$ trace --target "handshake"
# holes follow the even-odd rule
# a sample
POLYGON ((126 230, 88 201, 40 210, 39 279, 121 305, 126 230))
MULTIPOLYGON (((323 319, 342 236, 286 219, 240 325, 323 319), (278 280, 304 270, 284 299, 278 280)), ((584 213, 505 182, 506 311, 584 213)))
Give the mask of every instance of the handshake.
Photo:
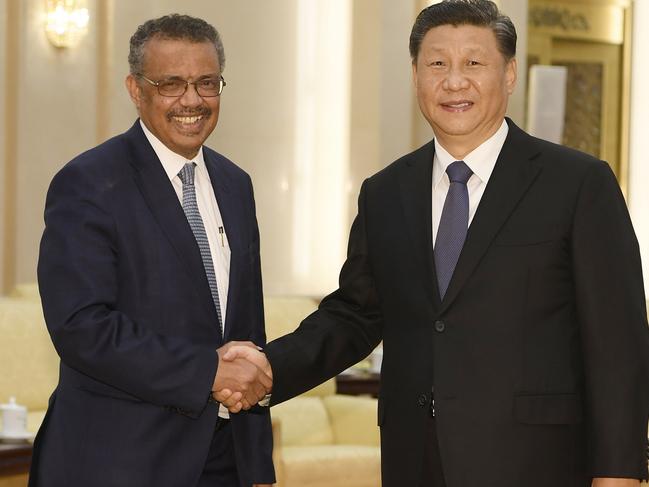
POLYGON ((252 342, 232 341, 217 349, 219 360, 216 376, 212 388, 212 397, 233 413, 249 409, 261 401, 265 396, 271 392, 273 383, 271 366, 262 350, 252 342))

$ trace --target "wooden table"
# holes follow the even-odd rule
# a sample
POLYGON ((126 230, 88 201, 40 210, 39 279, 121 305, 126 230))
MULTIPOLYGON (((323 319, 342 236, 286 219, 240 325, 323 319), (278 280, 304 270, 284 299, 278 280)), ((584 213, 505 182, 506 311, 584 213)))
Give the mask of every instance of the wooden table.
POLYGON ((23 443, 0 443, 0 477, 28 473, 31 463, 32 453, 33 447, 31 443, 27 442, 23 443))
POLYGON ((337 393, 351 395, 369 395, 376 398, 378 397, 380 386, 380 374, 369 372, 364 372, 356 374, 342 374, 337 376, 336 379, 337 393))

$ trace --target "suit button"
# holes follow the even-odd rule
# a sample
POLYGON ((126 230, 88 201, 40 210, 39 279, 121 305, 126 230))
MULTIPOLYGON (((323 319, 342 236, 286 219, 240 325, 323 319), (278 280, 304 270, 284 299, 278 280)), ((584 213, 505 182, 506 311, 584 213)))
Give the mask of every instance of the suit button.
POLYGON ((437 332, 441 333, 445 331, 446 326, 444 322, 442 321, 437 321, 434 323, 434 327, 437 332))
POLYGON ((421 406, 425 406, 427 402, 427 398, 426 394, 420 394, 418 398, 418 405, 421 406))

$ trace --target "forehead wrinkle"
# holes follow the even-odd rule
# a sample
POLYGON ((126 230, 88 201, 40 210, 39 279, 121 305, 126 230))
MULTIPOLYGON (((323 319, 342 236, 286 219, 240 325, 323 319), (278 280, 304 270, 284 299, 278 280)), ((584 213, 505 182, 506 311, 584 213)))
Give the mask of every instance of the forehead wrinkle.
MULTIPOLYGON (((144 71, 149 71, 153 69, 163 71, 170 69, 181 71, 191 71, 196 69, 198 64, 203 64, 203 68, 212 69, 204 64, 214 64, 215 72, 220 72, 220 65, 215 47, 210 42, 201 42, 195 43, 180 39, 154 38, 145 43, 142 62, 142 67, 144 71)), ((179 74, 175 73, 170 76, 176 76, 179 74)))
POLYGON ((160 79, 169 80, 175 80, 192 81, 207 78, 218 78, 220 75, 217 71, 212 72, 200 74, 195 77, 185 78, 178 74, 173 74, 163 73, 160 75, 160 79))
POLYGON ((484 54, 486 51, 483 46, 477 44, 473 46, 449 46, 431 45, 427 46, 423 49, 428 53, 435 54, 445 54, 451 52, 458 51, 463 54, 484 54))

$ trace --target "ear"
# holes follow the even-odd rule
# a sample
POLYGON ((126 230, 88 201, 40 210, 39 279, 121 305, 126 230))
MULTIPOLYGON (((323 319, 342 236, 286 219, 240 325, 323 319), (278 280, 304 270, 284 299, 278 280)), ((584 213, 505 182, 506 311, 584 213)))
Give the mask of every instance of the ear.
POLYGON ((417 73, 417 63, 415 59, 412 63, 412 74, 413 84, 416 92, 418 86, 417 73))
POLYGON ((141 89, 138 83, 136 78, 133 74, 129 74, 125 80, 125 84, 130 97, 138 110, 140 106, 141 95, 142 97, 141 89))
POLYGON ((505 69, 507 70, 505 74, 506 78, 506 85, 508 94, 511 95, 513 92, 516 85, 517 79, 517 62, 516 58, 512 58, 507 64, 505 69))

